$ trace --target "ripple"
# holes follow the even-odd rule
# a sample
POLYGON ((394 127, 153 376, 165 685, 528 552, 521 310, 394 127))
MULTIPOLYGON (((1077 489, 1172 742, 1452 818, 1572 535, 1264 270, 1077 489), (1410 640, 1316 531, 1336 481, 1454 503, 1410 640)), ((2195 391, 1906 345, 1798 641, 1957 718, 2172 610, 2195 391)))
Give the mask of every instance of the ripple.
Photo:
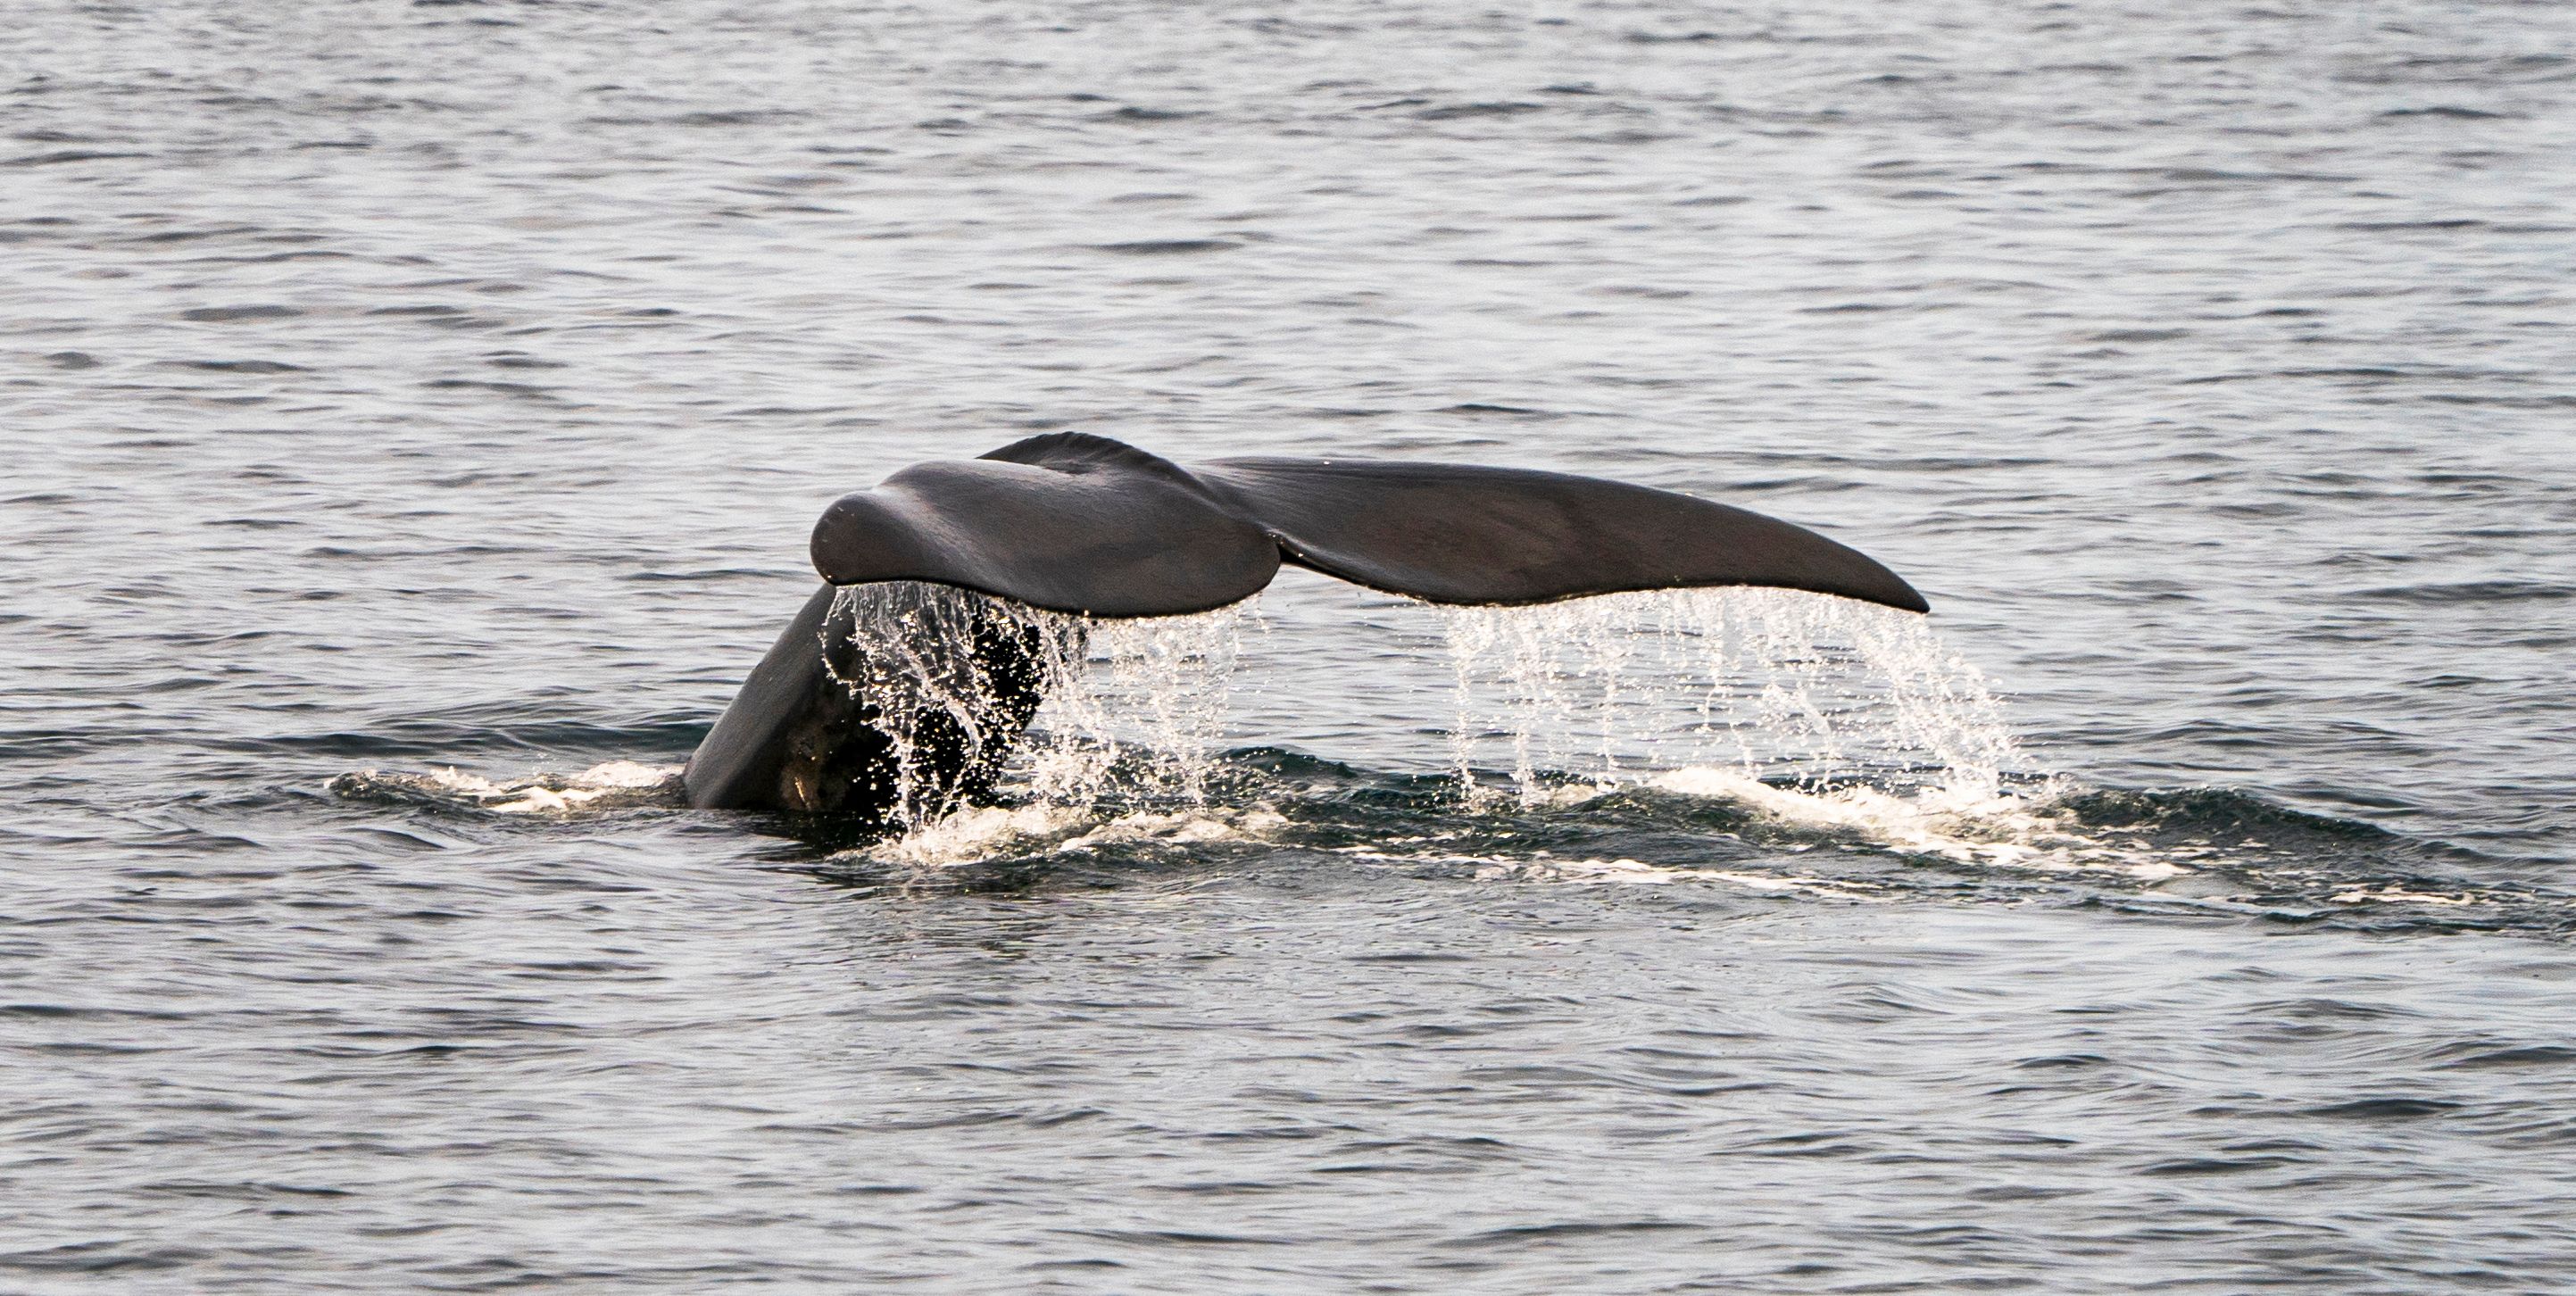
POLYGON ((1236 250, 1242 247, 1241 243, 1224 239, 1166 239, 1131 241, 1094 245, 1095 250, 1133 256, 1185 255, 1236 250))

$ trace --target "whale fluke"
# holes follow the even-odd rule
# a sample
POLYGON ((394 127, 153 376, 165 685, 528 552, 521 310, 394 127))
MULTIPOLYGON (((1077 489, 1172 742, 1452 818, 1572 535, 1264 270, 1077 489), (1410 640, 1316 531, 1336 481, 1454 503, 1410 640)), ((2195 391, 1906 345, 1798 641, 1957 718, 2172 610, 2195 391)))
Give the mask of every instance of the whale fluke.
POLYGON ((1190 469, 1108 438, 1068 432, 1031 437, 974 460, 921 464, 831 505, 811 538, 814 565, 834 585, 905 579, 958 585, 1052 610, 1112 618, 1204 612, 1265 588, 1282 561, 1386 591, 1449 604, 1530 604, 1604 593, 1675 587, 1757 585, 1833 594, 1917 612, 1929 610, 1920 593, 1875 560, 1813 532, 1749 511, 1663 490, 1544 471, 1388 461, 1237 458, 1190 469))
POLYGON ((1285 562, 1389 592, 1445 604, 1529 604, 1624 591, 1733 584, 1801 589, 1923 613, 1929 605, 1904 579, 1857 551, 1785 521, 1673 492, 1553 472, 1389 461, 1231 458, 1190 469, 1114 440, 1068 431, 1028 438, 974 460, 921 463, 831 504, 811 535, 812 561, 826 582, 780 638, 692 758, 684 777, 693 806, 851 812, 890 823, 918 820, 983 796, 1044 695, 1043 626, 1025 619, 1026 607, 1101 619, 1205 612, 1258 593, 1285 562), (915 589, 897 582, 957 587, 1007 603, 940 602, 895 592, 866 605, 835 596, 835 587, 915 589))

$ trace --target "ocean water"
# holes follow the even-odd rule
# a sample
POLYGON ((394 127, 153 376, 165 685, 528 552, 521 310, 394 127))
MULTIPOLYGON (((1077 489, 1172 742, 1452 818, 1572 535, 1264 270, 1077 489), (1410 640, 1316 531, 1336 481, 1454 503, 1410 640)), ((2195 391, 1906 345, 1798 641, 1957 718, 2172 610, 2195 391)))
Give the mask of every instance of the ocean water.
POLYGON ((1417 1292, 2542 1291, 2576 1287, 2576 720, 2576 8, 2555 4, 1354 5, 120 4, 17 0, 0 48, 0 1289, 10 1292, 707 1291, 1417 1292), (1180 622, 1095 627, 1085 681, 1052 703, 1007 805, 872 842, 832 823, 682 809, 671 776, 812 583, 804 536, 825 502, 904 466, 1075 427, 1180 459, 1283 453, 1560 468, 1702 494, 1809 524, 1885 560, 1928 594, 1931 618, 1746 590, 1446 613, 1292 571, 1254 604, 1180 622))

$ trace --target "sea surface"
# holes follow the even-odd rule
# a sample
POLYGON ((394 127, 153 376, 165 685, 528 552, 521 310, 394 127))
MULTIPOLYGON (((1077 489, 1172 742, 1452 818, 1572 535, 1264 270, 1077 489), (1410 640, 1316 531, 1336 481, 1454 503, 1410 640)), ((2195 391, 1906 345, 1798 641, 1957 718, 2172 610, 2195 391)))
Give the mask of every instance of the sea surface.
POLYGON ((2557 3, 1304 3, 11 3, 0 27, 0 1292, 25 1293, 1012 1291, 1131 1293, 2576 1291, 2576 7, 2557 3), (1449 613, 1292 571, 1254 604, 1180 622, 1093 626, 1087 682, 1052 703, 1006 804, 879 841, 829 821, 684 809, 674 773, 812 584, 805 534, 826 502, 905 466, 1072 428, 1181 460, 1252 454, 1425 459, 1570 470, 1704 495, 1808 524, 1886 561, 1930 597, 1928 620, 1807 595, 1719 590, 1449 613))

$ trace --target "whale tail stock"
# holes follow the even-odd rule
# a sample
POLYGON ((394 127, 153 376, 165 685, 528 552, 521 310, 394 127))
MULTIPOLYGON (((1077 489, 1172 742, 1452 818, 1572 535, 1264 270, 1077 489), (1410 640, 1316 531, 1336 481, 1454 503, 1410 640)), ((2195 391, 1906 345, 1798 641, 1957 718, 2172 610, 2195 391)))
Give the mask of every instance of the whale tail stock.
POLYGON ((837 588, 909 581, 961 587, 1037 608, 1106 619, 1206 612, 1259 592, 1285 562, 1392 593, 1448 604, 1528 604, 1646 589, 1740 584, 1807 590, 1923 613, 1929 606, 1907 582, 1860 552, 1781 520, 1686 495, 1575 475, 1517 469, 1379 461, 1236 458, 1188 468, 1107 438, 1067 432, 1031 437, 971 461, 921 463, 834 503, 815 527, 810 552, 825 582, 774 645, 690 761, 684 777, 692 806, 844 812, 910 822, 988 795, 1001 760, 1042 701, 1044 683, 1028 625, 987 607, 954 614, 968 621, 945 627, 948 665, 931 665, 937 645, 896 645, 906 668, 892 670, 837 588), (954 683, 913 678, 928 670, 978 682, 961 708, 954 683), (931 715, 934 720, 895 739, 889 715, 931 715), (940 706, 914 706, 905 689, 938 689, 940 706))

